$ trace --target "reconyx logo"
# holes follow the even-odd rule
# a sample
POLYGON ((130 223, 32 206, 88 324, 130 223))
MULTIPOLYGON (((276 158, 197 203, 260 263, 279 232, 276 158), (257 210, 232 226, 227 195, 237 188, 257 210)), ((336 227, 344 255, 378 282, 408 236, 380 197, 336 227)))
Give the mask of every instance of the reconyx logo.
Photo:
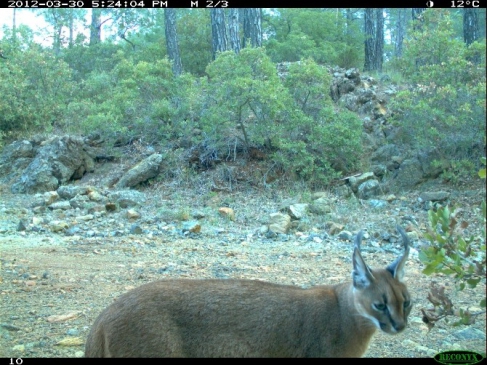
POLYGON ((434 356, 434 359, 438 362, 442 364, 448 365, 459 364, 474 364, 478 363, 483 360, 483 356, 475 352, 467 351, 448 351, 439 353, 434 356))

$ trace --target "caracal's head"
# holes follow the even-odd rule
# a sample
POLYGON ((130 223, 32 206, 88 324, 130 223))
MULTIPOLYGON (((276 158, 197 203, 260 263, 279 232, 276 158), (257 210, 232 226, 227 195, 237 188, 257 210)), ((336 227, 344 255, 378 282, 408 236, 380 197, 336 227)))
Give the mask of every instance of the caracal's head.
POLYGON ((407 324, 407 319, 412 307, 411 299, 406 286, 403 282, 404 272, 404 265, 407 259, 409 252, 409 239, 403 229, 398 226, 397 228, 402 238, 405 252, 385 269, 372 270, 365 263, 361 255, 360 249, 360 245, 363 233, 361 230, 355 239, 355 247, 353 257, 353 289, 355 297, 355 304, 359 314, 368 319, 378 328, 387 333, 391 334, 395 334, 404 330, 407 324))

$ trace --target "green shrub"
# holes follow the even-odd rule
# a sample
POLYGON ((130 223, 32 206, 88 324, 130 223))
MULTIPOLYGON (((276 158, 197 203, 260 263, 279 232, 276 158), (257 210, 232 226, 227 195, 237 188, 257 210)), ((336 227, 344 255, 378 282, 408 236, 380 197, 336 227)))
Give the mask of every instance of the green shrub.
POLYGON ((361 51, 363 47, 363 37, 359 26, 353 22, 347 23, 341 12, 329 11, 319 9, 278 9, 279 15, 269 16, 269 31, 271 35, 265 45, 267 51, 273 62, 294 62, 307 58, 311 58, 321 64, 337 65, 341 67, 360 67, 363 62, 363 56, 361 51))
POLYGON ((290 66, 288 76, 282 82, 277 76, 275 66, 262 49, 243 49, 238 56, 232 52, 221 53, 207 69, 209 77, 207 97, 200 124, 215 151, 220 151, 221 156, 228 155, 229 151, 221 152, 237 144, 246 148, 257 146, 268 149, 271 153, 272 162, 291 178, 306 181, 314 185, 326 185, 343 171, 354 169, 357 165, 357 159, 353 157, 360 151, 360 139, 362 128, 360 120, 351 112, 333 110, 329 95, 330 77, 325 69, 309 59, 290 66))
MULTIPOLYGON (((460 161, 464 160, 477 161, 484 152, 485 140, 486 98, 485 43, 474 43, 468 47, 460 40, 455 38, 449 11, 441 9, 432 9, 424 11, 422 26, 412 31, 410 39, 405 42, 404 55, 399 64, 402 70, 404 78, 414 85, 409 89, 399 92, 391 107, 395 110, 395 123, 401 127, 403 140, 414 148, 425 148, 434 147, 446 159, 460 161), (473 54, 480 55, 481 65, 473 64, 470 60, 473 54)), ((474 173, 473 167, 468 173, 474 173)), ((471 166, 477 168, 477 164, 471 166)))
POLYGON ((9 55, 9 60, 0 69, 0 96, 0 131, 5 135, 10 136, 49 131, 60 124, 67 104, 72 97, 74 86, 71 77, 71 72, 66 63, 54 57, 51 52, 46 51, 32 43, 28 48, 21 52, 14 50, 9 55))
MULTIPOLYGON (((484 200, 481 205, 482 215, 481 219, 482 235, 477 237, 473 236, 465 237, 462 231, 470 225, 467 221, 461 219, 462 210, 457 208, 451 209, 447 206, 438 208, 436 212, 432 210, 428 210, 429 229, 425 236, 431 244, 419 252, 419 259, 426 265, 423 271, 425 275, 440 274, 454 277, 458 292, 468 287, 473 290, 485 278, 486 258, 486 232, 485 228, 486 222, 486 205, 484 200)), ((426 310, 423 309, 424 320, 430 327, 434 326, 435 322, 449 315, 456 314, 461 318, 453 324, 471 324, 479 313, 471 313, 470 311, 461 309, 456 313, 453 309, 453 303, 444 292, 444 287, 434 284, 428 296, 429 301, 433 304, 434 308, 426 310)), ((486 308, 486 300, 485 295, 479 304, 482 308, 486 308)), ((480 178, 485 178, 485 167, 478 172, 480 178)), ((485 156, 481 160, 485 166, 485 156)))

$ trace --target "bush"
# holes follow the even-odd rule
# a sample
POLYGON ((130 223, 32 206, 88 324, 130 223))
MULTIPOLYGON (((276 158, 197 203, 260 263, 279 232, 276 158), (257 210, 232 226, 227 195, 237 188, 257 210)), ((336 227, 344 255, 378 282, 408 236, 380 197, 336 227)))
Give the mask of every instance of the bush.
POLYGON ((262 49, 242 49, 239 56, 232 52, 221 53, 207 69, 209 79, 207 96, 200 123, 207 139, 213 141, 213 148, 226 156, 231 155, 230 146, 240 146, 243 150, 256 146, 270 151, 273 162, 290 177, 304 180, 316 185, 325 185, 338 176, 340 172, 355 168, 357 164, 355 156, 360 149, 360 139, 362 128, 360 120, 351 112, 333 110, 329 95, 330 77, 325 69, 309 59, 290 67, 288 76, 282 83, 277 76, 275 66, 262 49))
MULTIPOLYGON (((422 26, 412 32, 410 40, 406 41, 403 59, 399 62, 405 78, 415 85, 409 89, 398 93, 391 106, 396 111, 395 123, 401 126, 404 141, 416 148, 435 147, 445 160, 457 161, 457 165, 467 166, 462 160, 478 161, 485 149, 486 90, 485 43, 475 43, 467 47, 461 40, 455 39, 450 14, 447 10, 430 9, 424 12, 422 26), (482 53, 481 64, 477 65, 471 62, 472 55, 482 53)), ((472 173, 476 170, 472 169, 468 173, 472 173)), ((478 164, 471 167, 478 168, 478 164)))
POLYGON ((0 103, 0 132, 13 137, 27 133, 45 132, 60 124, 67 104, 71 99, 74 89, 74 84, 71 78, 71 72, 66 63, 54 57, 51 53, 33 44, 21 52, 13 50, 9 55, 9 59, 4 66, 0 68, 0 93, 2 97, 0 103))
POLYGON ((269 29, 267 33, 271 34, 265 46, 269 55, 274 62, 294 62, 307 58, 311 58, 321 64, 337 65, 341 67, 360 67, 363 63, 363 56, 361 51, 363 47, 363 37, 359 26, 352 22, 347 23, 342 13, 312 9, 279 9, 279 16, 269 16, 269 29))
MULTIPOLYGON (((429 223, 430 227, 425 237, 430 242, 429 246, 421 250, 419 258, 426 266, 422 272, 427 275, 440 274, 454 277, 459 292, 468 287, 474 290, 483 278, 485 281, 486 255, 486 233, 485 229, 486 221, 486 205, 484 200, 481 206, 482 211, 481 224, 483 231, 481 237, 465 237, 462 231, 470 225, 467 221, 461 219, 462 210, 457 208, 441 207, 436 211, 428 210, 429 223)), ((430 327, 434 326, 435 322, 449 315, 457 314, 460 318, 455 324, 471 324, 479 313, 471 313, 467 310, 460 309, 457 313, 453 310, 454 304, 444 293, 444 288, 434 284, 428 298, 433 305, 433 309, 423 310, 424 320, 430 327)), ((480 307, 486 308, 486 301, 485 297, 479 302, 480 307)), ((479 171, 479 176, 485 179, 485 168, 479 171)), ((485 156, 481 161, 485 166, 485 156)))
POLYGON ((123 58, 110 72, 92 72, 83 84, 78 100, 71 103, 68 108, 67 119, 74 125, 79 126, 82 132, 97 130, 108 133, 121 132, 129 135, 143 135, 151 142, 166 142, 187 132, 187 119, 191 117, 194 92, 194 78, 188 74, 178 77, 174 77, 170 63, 166 58, 150 63, 144 61, 134 62, 130 59, 123 58))

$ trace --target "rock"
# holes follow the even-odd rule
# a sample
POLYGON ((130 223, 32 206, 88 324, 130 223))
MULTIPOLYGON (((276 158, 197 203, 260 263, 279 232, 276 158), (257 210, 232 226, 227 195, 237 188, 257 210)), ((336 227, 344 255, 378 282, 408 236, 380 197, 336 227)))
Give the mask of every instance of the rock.
POLYGON ((46 141, 39 148, 35 156, 19 177, 10 188, 13 193, 33 193, 52 190, 56 190, 59 186, 66 183, 71 180, 80 179, 86 172, 93 171, 94 167, 94 155, 90 152, 91 148, 84 143, 83 139, 79 137, 69 136, 58 137, 56 136, 46 141))
POLYGON ((346 78, 353 80, 354 84, 358 85, 361 81, 360 77, 360 73, 358 69, 356 68, 353 68, 346 70, 345 75, 346 78))
POLYGON ((392 194, 390 194, 386 196, 385 200, 390 203, 396 200, 397 200, 397 199, 396 195, 392 194))
POLYGON ((115 185, 116 188, 122 188, 131 187, 135 186, 152 178, 156 177, 159 173, 160 167, 163 157, 161 154, 153 154, 140 162, 124 174, 122 177, 115 185))
POLYGON ((469 327, 469 328, 462 329, 454 332, 453 336, 461 340, 484 340, 485 342, 486 337, 485 333, 477 329, 469 327))
POLYGON ((291 217, 295 219, 300 219, 304 217, 307 213, 307 212, 309 205, 309 204, 302 203, 300 204, 294 204, 289 206, 289 212, 291 217))
POLYGON ((258 233, 261 235, 263 235, 267 233, 269 229, 269 227, 265 225, 261 226, 258 230, 258 233))
POLYGON ((80 333, 81 332, 77 329, 75 328, 71 328, 67 330, 66 333, 69 336, 78 336, 80 333))
POLYGON ((55 202, 47 207, 50 209, 53 210, 59 209, 60 210, 67 210, 72 208, 72 207, 69 201, 57 201, 59 202, 55 202))
POLYGON ((330 235, 335 235, 344 229, 344 225, 333 222, 327 222, 325 225, 325 227, 328 231, 330 235))
POLYGON ((308 208, 311 213, 319 215, 324 215, 331 212, 331 209, 330 204, 327 198, 322 197, 315 200, 314 200, 308 208))
POLYGON ((53 221, 49 222, 49 227, 52 232, 58 232, 63 231, 69 227, 68 223, 58 220, 53 221))
POLYGON ((369 202, 368 203, 371 207, 376 208, 383 208, 387 206, 387 202, 385 200, 375 199, 371 199, 367 201, 369 202))
POLYGON ((116 211, 117 207, 115 203, 113 203, 109 202, 105 204, 105 208, 107 212, 112 212, 116 211))
POLYGON ((374 91, 370 89, 361 88, 357 90, 357 94, 358 100, 357 100, 359 104, 364 104, 372 100, 375 100, 376 98, 375 92, 374 91))
POLYGON ((31 141, 21 140, 23 141, 16 141, 5 147, 0 156, 0 182, 7 184, 11 181, 19 177, 21 173, 29 164, 36 153, 31 141))
POLYGON ((350 186, 346 185, 339 185, 341 186, 337 186, 334 190, 334 193, 338 196, 345 199, 350 197, 353 195, 353 191, 351 190, 350 186))
POLYGON ((25 346, 23 345, 15 345, 12 349, 12 350, 14 353, 13 357, 14 355, 15 357, 15 353, 24 353, 25 351, 25 346))
POLYGON ((116 191, 108 195, 108 199, 115 202, 122 208, 126 208, 141 205, 146 202, 146 197, 144 193, 133 190, 119 190, 121 191, 116 191))
POLYGON ((342 240, 351 241, 353 237, 353 234, 351 232, 344 230, 345 231, 341 231, 338 235, 338 238, 342 240))
POLYGON ((58 187, 57 192, 60 197, 65 200, 69 200, 77 196, 78 195, 86 195, 88 192, 88 187, 83 186, 63 185, 63 186, 58 187))
POLYGON ((386 174, 388 170, 386 165, 380 164, 375 164, 377 165, 372 165, 371 168, 374 175, 380 178, 381 178, 386 174))
POLYGON ((140 218, 140 213, 132 209, 128 209, 126 212, 126 217, 131 220, 135 220, 140 218))
POLYGON ((396 191, 406 190, 410 190, 419 184, 424 181, 422 168, 420 163, 417 158, 412 158, 404 160, 397 170, 392 179, 387 183, 391 188, 396 191))
POLYGON ((426 356, 430 357, 434 357, 438 352, 437 350, 429 348, 425 346, 420 345, 415 347, 415 351, 426 354, 426 356))
POLYGON ((281 233, 286 234, 288 231, 291 225, 291 218, 288 214, 282 213, 273 213, 271 214, 270 215, 270 219, 269 230, 273 232, 274 233, 281 233))
POLYGON ((21 330, 21 328, 11 324, 5 323, 0 323, 0 327, 8 331, 16 332, 21 330))
POLYGON ((235 214, 232 208, 224 207, 222 207, 218 209, 219 214, 225 217, 226 217, 232 221, 236 220, 235 219, 235 214))
POLYGON ((438 191, 436 192, 424 192, 420 194, 420 199, 423 201, 434 201, 432 202, 439 201, 444 201, 448 199, 450 194, 444 191, 438 191))
POLYGON ((50 192, 45 192, 43 195, 44 200, 44 204, 49 206, 50 205, 57 201, 59 198, 59 194, 55 191, 48 191, 50 192))
POLYGON ((39 217, 34 216, 32 219, 32 224, 35 225, 39 225, 43 223, 44 221, 44 219, 39 217))
POLYGON ((374 172, 367 172, 357 176, 353 176, 349 178, 349 183, 351 188, 353 192, 357 193, 358 189, 359 186, 368 180, 374 179, 375 177, 373 173, 374 172))
POLYGON ((26 223, 22 220, 21 219, 18 223, 17 227, 17 231, 24 231, 28 228, 26 228, 26 223))
POLYGON ((374 196, 376 196, 380 194, 379 183, 378 181, 374 179, 375 180, 369 180, 359 185, 357 193, 359 199, 363 199, 366 200, 374 196))
POLYGON ((85 209, 87 206, 89 202, 87 195, 76 195, 75 197, 69 200, 70 205, 74 208, 77 209, 75 208, 85 209))
POLYGON ((398 147, 394 144, 387 144, 380 147, 375 151, 372 153, 371 157, 371 161, 380 164, 386 165, 391 160, 393 156, 397 156, 399 155, 399 151, 398 147))
POLYGON ((89 200, 93 201, 98 202, 104 199, 103 195, 96 191, 91 191, 88 195, 89 200))
POLYGON ((422 150, 417 153, 416 157, 419 162, 420 166, 425 178, 432 179, 439 177, 441 173, 450 167, 451 163, 442 156, 437 149, 433 148, 430 149, 422 150), (433 164, 434 161, 437 164, 433 164))
POLYGON ((182 230, 184 232, 199 233, 201 230, 201 226, 199 222, 195 221, 188 221, 183 223, 182 230))

